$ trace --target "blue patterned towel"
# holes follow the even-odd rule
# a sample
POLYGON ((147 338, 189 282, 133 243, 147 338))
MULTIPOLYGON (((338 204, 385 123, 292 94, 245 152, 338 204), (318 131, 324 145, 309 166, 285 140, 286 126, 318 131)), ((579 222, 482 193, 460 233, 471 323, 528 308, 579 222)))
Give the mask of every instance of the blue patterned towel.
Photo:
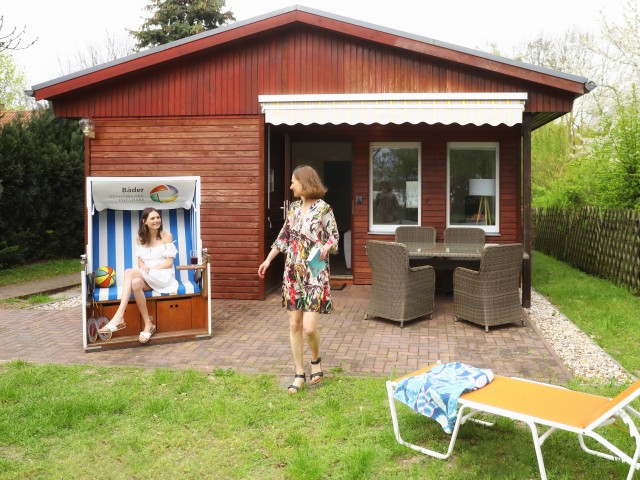
POLYGON ((394 393, 394 397, 417 412, 430 417, 437 421, 446 433, 451 434, 456 420, 458 400, 463 393, 481 388, 493 380, 494 374, 490 369, 479 369, 457 362, 437 366, 420 375, 406 378, 400 381, 394 393))

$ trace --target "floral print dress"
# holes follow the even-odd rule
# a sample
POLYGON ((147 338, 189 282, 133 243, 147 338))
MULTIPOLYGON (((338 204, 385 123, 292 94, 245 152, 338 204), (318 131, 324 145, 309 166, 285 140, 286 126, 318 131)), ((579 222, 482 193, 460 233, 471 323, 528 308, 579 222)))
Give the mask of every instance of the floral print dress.
POLYGON ((300 200, 292 203, 284 225, 272 247, 277 249, 286 255, 282 288, 282 305, 289 310, 299 310, 323 314, 331 312, 332 306, 329 277, 330 277, 329 256, 327 256, 325 266, 318 270, 310 268, 307 263, 310 250, 314 247, 321 247, 326 244, 332 245, 330 253, 337 253, 339 235, 334 215, 330 206, 319 198, 309 208, 303 217, 300 200))

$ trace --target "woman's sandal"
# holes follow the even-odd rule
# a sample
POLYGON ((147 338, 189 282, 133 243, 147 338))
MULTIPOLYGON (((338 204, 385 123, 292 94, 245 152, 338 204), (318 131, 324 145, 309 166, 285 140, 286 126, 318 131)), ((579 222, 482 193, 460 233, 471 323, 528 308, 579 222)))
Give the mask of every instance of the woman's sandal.
MULTIPOLYGON (((322 370, 320 371, 315 373, 311 373, 310 376, 310 382, 312 386, 321 382, 323 378, 323 374, 322 370)), ((312 359, 311 364, 313 365, 317 365, 321 363, 321 359, 319 356, 318 359, 314 361, 312 359)))
POLYGON ((304 385, 306 381, 306 374, 302 373, 304 374, 295 374, 294 378, 294 382, 295 382, 295 378, 302 378, 303 380, 302 384, 299 386, 294 385, 293 383, 288 386, 287 388, 290 394, 296 394, 304 385), (293 390, 295 391, 290 391, 293 390))

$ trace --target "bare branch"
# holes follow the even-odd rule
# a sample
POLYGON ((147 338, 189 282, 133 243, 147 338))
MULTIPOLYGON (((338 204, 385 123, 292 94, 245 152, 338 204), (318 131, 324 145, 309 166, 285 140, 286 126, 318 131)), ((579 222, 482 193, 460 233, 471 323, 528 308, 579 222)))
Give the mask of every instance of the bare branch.
MULTIPOLYGON (((23 36, 26 32, 26 26, 19 32, 17 27, 14 27, 8 35, 4 35, 0 34, 0 52, 6 50, 20 50, 28 48, 35 43, 38 39, 38 37, 26 44, 23 44, 23 36)), ((0 14, 0 31, 1 33, 4 26, 4 16, 0 14)))

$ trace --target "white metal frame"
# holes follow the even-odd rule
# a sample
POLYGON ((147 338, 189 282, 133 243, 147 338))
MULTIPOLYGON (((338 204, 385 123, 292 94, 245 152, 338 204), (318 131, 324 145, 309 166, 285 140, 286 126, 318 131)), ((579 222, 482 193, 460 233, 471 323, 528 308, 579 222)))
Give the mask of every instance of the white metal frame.
POLYGON ((446 208, 446 225, 453 228, 470 226, 482 228, 488 233, 500 233, 500 165, 500 146, 499 142, 447 142, 446 165, 446 192, 447 197, 446 208), (487 225, 477 224, 473 225, 463 224, 450 224, 450 200, 451 196, 450 173, 450 154, 452 149, 463 150, 480 150, 495 149, 495 210, 492 215, 494 219, 494 225, 487 225))
POLYGON ((400 224, 389 225, 385 224, 375 224, 373 220, 373 209, 375 197, 373 193, 373 153, 374 149, 383 147, 394 148, 415 148, 417 151, 418 181, 417 179, 418 189, 417 195, 418 197, 418 221, 417 226, 421 226, 422 204, 422 142, 371 142, 369 146, 369 233, 388 234, 393 234, 395 230, 400 224))
MULTIPOLYGON (((578 434, 579 445, 587 453, 606 459, 614 461, 621 461, 631 466, 626 480, 631 480, 636 470, 640 469, 638 462, 640 454, 640 434, 635 423, 629 414, 640 419, 640 413, 628 405, 640 395, 640 387, 637 383, 629 389, 635 388, 635 392, 609 409, 589 425, 584 428, 579 428, 538 417, 515 412, 483 403, 466 400, 463 394, 458 401, 459 409, 449 445, 445 454, 407 442, 401 438, 395 403, 394 392, 398 385, 398 381, 387 381, 386 384, 395 437, 398 442, 418 452, 440 459, 447 459, 451 454, 454 448, 460 426, 469 420, 488 426, 492 426, 496 423, 473 418, 477 415, 484 413, 504 417, 523 422, 528 425, 531 431, 540 473, 541 480, 547 479, 541 447, 545 440, 556 430, 563 430, 578 434), (621 450, 604 437, 594 431, 597 428, 609 425, 615 422, 616 417, 620 418, 628 427, 630 436, 636 440, 636 447, 632 457, 621 450), (588 448, 584 442, 584 436, 594 439, 613 454, 605 453, 588 448), (538 434, 538 426, 548 427, 542 434, 538 434)), ((540 384, 552 388, 564 388, 548 384, 540 384)))

